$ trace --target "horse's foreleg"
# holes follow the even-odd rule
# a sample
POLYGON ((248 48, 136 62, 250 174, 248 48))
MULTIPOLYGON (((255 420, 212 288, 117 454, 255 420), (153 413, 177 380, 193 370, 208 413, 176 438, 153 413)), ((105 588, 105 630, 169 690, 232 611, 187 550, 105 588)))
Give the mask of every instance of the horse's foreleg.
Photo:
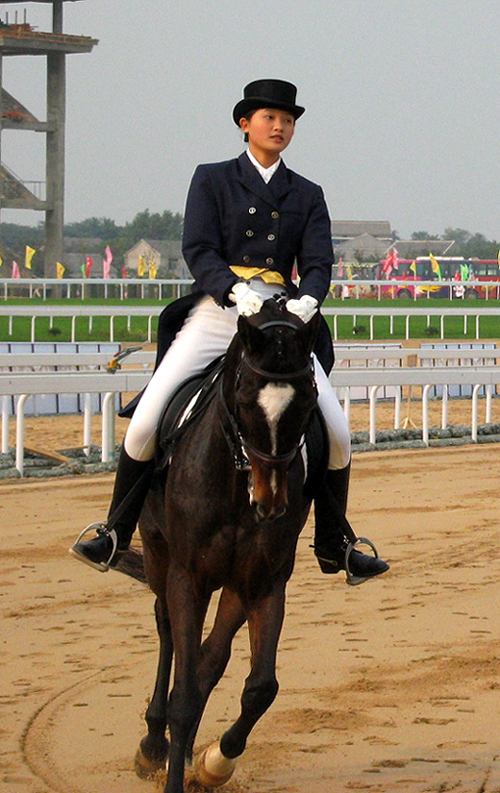
POLYGON ((167 781, 164 793, 182 793, 183 789, 184 768, 188 743, 202 706, 202 695, 198 681, 197 672, 199 661, 202 630, 210 595, 201 595, 194 590, 190 577, 186 571, 171 566, 168 573, 167 590, 168 607, 171 619, 175 658, 174 684, 170 695, 168 720, 170 733, 170 741, 167 781))
POLYGON ((270 595, 249 610, 247 615, 252 655, 250 673, 246 680, 241 700, 241 713, 234 725, 223 734, 219 747, 225 758, 234 758, 242 754, 245 748, 247 738, 255 724, 271 705, 279 691, 275 672, 277 647, 284 616, 285 588, 284 584, 277 584, 270 595))
POLYGON ((154 693, 145 715, 145 719, 148 727, 148 733, 142 740, 135 759, 135 765, 136 773, 142 778, 149 776, 164 767, 168 754, 169 744, 166 738, 168 689, 170 678, 173 653, 173 647, 171 629, 165 600, 158 597, 155 603, 155 615, 160 644, 159 659, 154 693))
POLYGON ((192 734, 189 741, 188 752, 191 753, 199 724, 207 701, 212 691, 224 673, 230 658, 232 641, 237 631, 246 621, 246 615, 239 596, 235 593, 224 589, 221 594, 213 627, 210 633, 201 646, 201 653, 198 671, 198 678, 202 699, 202 706, 192 734))

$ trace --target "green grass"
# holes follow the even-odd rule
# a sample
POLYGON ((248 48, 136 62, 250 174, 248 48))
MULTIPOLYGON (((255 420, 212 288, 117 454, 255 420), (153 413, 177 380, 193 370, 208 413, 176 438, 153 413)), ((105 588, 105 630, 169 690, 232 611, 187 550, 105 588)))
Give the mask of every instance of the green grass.
MULTIPOLYGON (((350 299, 343 301, 339 299, 326 299, 324 306, 330 308, 351 308, 351 315, 355 315, 358 308, 404 308, 410 312, 415 311, 415 316, 410 318, 410 338, 415 339, 436 340, 440 339, 440 317, 431 315, 433 311, 444 309, 459 310, 463 308, 477 309, 481 314, 479 326, 479 338, 492 339, 500 337, 500 317, 488 315, 488 308, 500 308, 500 301, 457 300, 451 301, 444 299, 420 299, 416 301, 408 301, 387 299, 380 301, 362 298, 357 300, 350 299), (427 313, 417 316, 423 309, 430 314, 429 321, 427 313)), ((354 333, 352 316, 337 317, 338 339, 361 341, 370 339, 370 328, 369 317, 357 315, 354 333)), ((406 338, 406 317, 393 317, 393 333, 390 332, 390 317, 375 317, 373 339, 384 340, 400 340, 406 338)), ((464 334, 464 320, 462 316, 448 316, 444 322, 444 339, 473 340, 477 339, 475 317, 468 317, 467 330, 464 334)), ((333 318, 327 317, 328 324, 333 330, 333 318)))
MULTIPOLYGON (((447 308, 473 308, 481 312, 480 329, 480 339, 494 339, 500 337, 500 318, 487 315, 488 308, 500 306, 500 301, 452 301, 439 299, 411 301, 355 299, 346 300, 326 299, 324 306, 331 308, 339 307, 350 309, 350 315, 338 318, 338 340, 364 341, 369 339, 369 318, 357 315, 354 333, 352 316, 360 308, 404 308, 410 311, 425 308, 431 312, 436 309, 447 308)), ((114 340, 125 342, 141 342, 147 340, 147 318, 132 317, 129 324, 127 317, 117 317, 114 321, 114 340)), ((55 317, 51 330, 49 318, 36 318, 36 341, 71 341, 71 319, 55 317)), ((76 341, 104 341, 109 339, 110 318, 94 316, 91 332, 88 317, 78 317, 76 321, 76 341)), ((83 301, 76 299, 46 300, 43 305, 74 307, 106 305, 143 306, 165 304, 170 301, 131 299, 123 303, 117 299, 90 299, 83 301)), ((14 317, 12 337, 8 333, 9 323, 7 317, 0 317, 0 341, 31 341, 31 321, 29 317, 14 317)), ((410 321, 410 338, 436 340, 440 339, 440 323, 438 318, 431 316, 429 331, 427 313, 422 316, 414 316, 410 321)), ((405 317, 395 317, 393 321, 393 333, 390 332, 390 321, 387 316, 374 319, 374 338, 380 340, 400 340, 405 338, 405 317)), ((461 316, 445 318, 445 339, 476 340, 476 324, 474 318, 469 318, 467 332, 464 334, 464 321, 461 316)), ((41 300, 16 299, 13 306, 41 304, 41 300)), ((327 317, 329 324, 333 329, 333 318, 327 317)), ((155 322, 153 322, 153 336, 155 332, 155 322)))

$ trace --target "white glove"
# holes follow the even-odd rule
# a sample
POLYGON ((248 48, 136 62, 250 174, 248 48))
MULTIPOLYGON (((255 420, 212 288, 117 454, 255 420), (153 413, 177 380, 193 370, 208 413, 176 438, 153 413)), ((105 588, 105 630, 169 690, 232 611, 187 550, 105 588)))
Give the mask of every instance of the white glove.
POLYGON ((246 316, 250 316, 257 313, 261 310, 264 301, 258 292, 250 288, 246 282, 237 282, 233 287, 231 292, 229 294, 229 299, 235 303, 239 314, 246 316))
POLYGON ((289 299, 286 304, 286 309, 300 318, 305 323, 309 322, 316 312, 318 305, 318 299, 308 295, 304 295, 299 299, 289 299))

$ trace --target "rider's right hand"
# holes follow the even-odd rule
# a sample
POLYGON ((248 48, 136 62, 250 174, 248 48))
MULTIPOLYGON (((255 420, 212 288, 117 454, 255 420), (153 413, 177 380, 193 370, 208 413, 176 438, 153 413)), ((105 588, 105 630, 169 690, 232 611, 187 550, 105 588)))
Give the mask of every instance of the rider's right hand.
POLYGON ((236 282, 232 288, 232 290, 229 294, 229 298, 236 306, 239 314, 246 316, 250 316, 257 313, 261 310, 264 301, 260 294, 251 288, 247 282, 236 282))

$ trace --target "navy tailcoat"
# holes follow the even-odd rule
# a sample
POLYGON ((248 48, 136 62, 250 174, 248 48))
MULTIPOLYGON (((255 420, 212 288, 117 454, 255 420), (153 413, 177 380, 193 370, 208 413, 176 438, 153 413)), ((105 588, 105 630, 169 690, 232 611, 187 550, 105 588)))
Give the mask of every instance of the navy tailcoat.
POLYGON ((298 292, 291 280, 294 263, 300 280, 298 295, 311 294, 321 305, 329 290, 333 257, 330 219, 321 187, 288 169, 282 161, 267 185, 244 152, 238 159, 200 166, 195 171, 188 194, 184 220, 183 255, 199 289, 212 296, 220 305, 231 306, 227 296, 237 279, 230 269, 230 265, 265 268, 278 271, 284 278, 291 296, 298 292))

